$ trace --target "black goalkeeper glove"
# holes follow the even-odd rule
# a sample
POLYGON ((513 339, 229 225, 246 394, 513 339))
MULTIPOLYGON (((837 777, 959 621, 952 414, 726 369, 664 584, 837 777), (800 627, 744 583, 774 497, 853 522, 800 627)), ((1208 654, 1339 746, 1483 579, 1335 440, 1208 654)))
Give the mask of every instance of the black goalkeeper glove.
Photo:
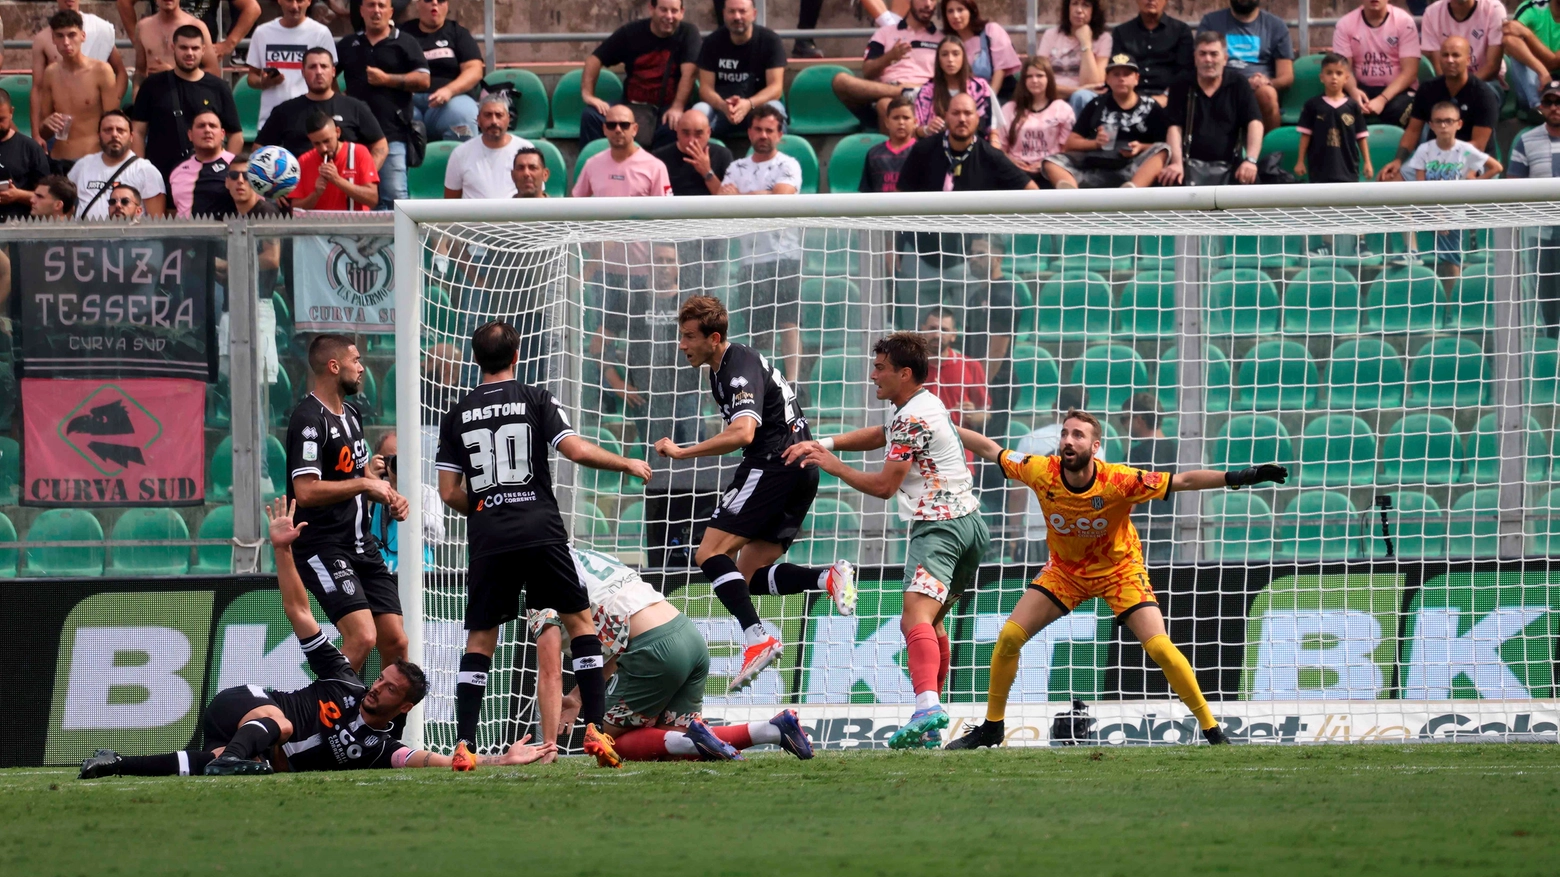
POLYGON ((1226 486, 1233 490, 1246 486, 1269 482, 1284 483, 1289 475, 1287 467, 1271 464, 1265 464, 1240 470, 1229 471, 1225 473, 1226 486))

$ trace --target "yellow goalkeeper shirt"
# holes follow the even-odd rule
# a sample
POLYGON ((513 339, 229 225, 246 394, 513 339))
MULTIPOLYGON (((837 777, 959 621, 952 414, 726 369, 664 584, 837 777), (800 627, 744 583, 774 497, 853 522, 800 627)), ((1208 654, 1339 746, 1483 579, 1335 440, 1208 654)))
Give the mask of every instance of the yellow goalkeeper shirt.
POLYGON ((1027 484, 1038 497, 1046 524, 1049 565, 1068 575, 1081 578, 1106 577, 1128 566, 1143 564, 1141 541, 1129 515, 1133 504, 1167 497, 1171 480, 1168 473, 1145 471, 1126 465, 1095 460, 1095 478, 1083 491, 1074 491, 1064 482, 1060 456, 1034 456, 1004 450, 999 459, 1005 476, 1027 484))

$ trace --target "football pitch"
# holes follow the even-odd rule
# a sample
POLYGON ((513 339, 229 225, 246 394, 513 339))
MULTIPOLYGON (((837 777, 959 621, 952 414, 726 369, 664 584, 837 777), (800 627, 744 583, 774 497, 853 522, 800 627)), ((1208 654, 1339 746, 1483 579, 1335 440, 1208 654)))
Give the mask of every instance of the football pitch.
POLYGON ((682 875, 981 874, 1163 875, 1190 874, 1554 875, 1560 850, 1560 746, 1460 745, 990 750, 965 753, 828 752, 805 764, 781 754, 757 754, 747 763, 632 764, 613 772, 578 758, 547 767, 483 769, 474 775, 415 770, 236 778, 119 778, 81 783, 70 770, 22 769, 0 772, 0 873, 112 875, 233 873, 682 875))

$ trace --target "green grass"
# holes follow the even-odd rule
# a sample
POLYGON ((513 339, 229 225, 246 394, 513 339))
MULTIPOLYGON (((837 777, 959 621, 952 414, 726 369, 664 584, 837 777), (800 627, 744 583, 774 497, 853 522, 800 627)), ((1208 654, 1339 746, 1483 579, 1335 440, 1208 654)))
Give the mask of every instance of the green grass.
POLYGON ((234 779, 177 778, 76 781, 73 770, 0 771, 0 874, 264 873, 269 874, 462 873, 632 875, 988 874, 1146 875, 1189 874, 1553 875, 1560 842, 1560 747, 1515 745, 1363 746, 1012 750, 965 753, 828 753, 806 764, 781 755, 756 755, 748 764, 650 763, 607 772, 572 758, 564 764, 453 775, 442 771, 392 771, 234 779))

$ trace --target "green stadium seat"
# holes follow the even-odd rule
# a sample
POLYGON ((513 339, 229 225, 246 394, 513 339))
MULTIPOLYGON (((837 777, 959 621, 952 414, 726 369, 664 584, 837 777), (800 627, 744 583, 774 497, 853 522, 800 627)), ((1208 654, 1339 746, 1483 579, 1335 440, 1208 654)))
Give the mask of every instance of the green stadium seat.
POLYGON ((568 175, 567 165, 558 147, 549 141, 542 139, 537 139, 532 142, 542 154, 546 166, 549 172, 549 176, 545 186, 545 190, 549 198, 560 198, 566 196, 568 189, 567 185, 568 175))
MULTIPOLYGON (((1280 97, 1282 125, 1291 126, 1298 124, 1301 110, 1308 99, 1323 94, 1323 88, 1320 78, 1322 54, 1313 54, 1294 58, 1294 79, 1290 87, 1280 97)), ((1290 162, 1286 167, 1292 167, 1294 162, 1290 162)))
POLYGON ((1040 348, 1026 347, 1015 350, 1012 365, 1012 397, 1011 410, 1016 417, 1029 417, 1035 415, 1055 415, 1057 392, 1060 385, 1060 373, 1056 362, 1050 353, 1040 348))
POLYGON ((1453 299, 1448 305, 1447 327, 1467 331, 1478 331, 1494 325, 1494 278, 1491 272, 1485 271, 1474 272, 1471 266, 1465 266, 1465 273, 1459 277, 1454 285, 1453 299))
MULTIPOLYGON (((826 172, 827 190, 831 193, 847 193, 858 192, 864 172, 866 155, 874 146, 887 140, 886 136, 876 133, 848 134, 836 143, 830 155, 826 172)), ((790 131, 794 133, 806 133, 797 130, 794 120, 790 131)), ((795 108, 799 105, 792 102, 788 106, 795 108)), ((805 73, 819 68, 809 68, 805 73)), ((852 115, 852 122, 856 121, 852 115)))
POLYGON ((25 551, 28 576, 43 577, 97 577, 103 574, 104 560, 103 531, 96 517, 88 510, 56 508, 46 511, 37 518, 29 529, 25 551), (72 546, 49 546, 31 544, 45 542, 83 542, 95 544, 72 546))
POLYGON ((1213 276, 1206 287, 1207 331, 1211 336, 1276 334, 1279 330, 1280 304, 1276 286, 1266 274, 1251 268, 1221 270, 1213 276))
POLYGON ((1146 340, 1177 337, 1175 288, 1173 272, 1156 271, 1152 272, 1139 271, 1123 288, 1117 313, 1116 334, 1118 338, 1146 340))
POLYGON ((1214 440, 1210 449, 1210 464, 1217 467, 1235 469, 1264 464, 1293 465, 1295 456, 1289 434, 1277 418, 1265 415, 1238 415, 1230 418, 1214 440))
POLYGON ((1447 554, 1452 557, 1496 557, 1499 552, 1499 488, 1485 488, 1466 492, 1452 504, 1447 554))
MULTIPOLYGON (((1402 560, 1436 559, 1446 557, 1448 545, 1448 526, 1443 508, 1432 497, 1419 491, 1402 491, 1389 495, 1392 503, 1388 516, 1394 556, 1402 560)), ((1385 557, 1385 541, 1381 538, 1379 514, 1371 517, 1371 528, 1365 539, 1371 553, 1376 558, 1385 557)))
POLYGON ((861 323, 865 316, 860 310, 861 296, 855 283, 843 277, 804 277, 800 288, 801 310, 802 340, 803 355, 816 355, 825 351, 845 350, 866 327, 861 323))
MULTIPOLYGON (((1467 465, 1466 480, 1479 484, 1491 484, 1500 483, 1501 442, 1504 434, 1500 427, 1500 416, 1496 412, 1482 417, 1467 438, 1467 465)), ((1551 449, 1545 441, 1543 431, 1535 417, 1527 417, 1525 482, 1530 483, 1543 483, 1549 479, 1551 449)))
POLYGON ((547 130, 549 117, 549 100, 545 86, 539 77, 529 70, 511 68, 488 71, 483 80, 490 86, 508 82, 512 87, 512 96, 514 123, 511 129, 515 135, 533 141, 544 136, 547 130))
POLYGON ((571 196, 580 172, 586 162, 593 156, 610 148, 608 141, 604 138, 599 138, 583 146, 580 150, 571 169, 568 180, 567 191, 571 196))
POLYGON ((205 495, 206 502, 227 502, 231 500, 233 473, 232 462, 232 436, 226 436, 219 442, 208 461, 205 495))
POLYGON ((15 439, 8 436, 0 436, 0 504, 12 505, 17 504, 21 481, 20 469, 22 456, 20 443, 15 439))
POLYGON ((1105 278, 1094 272, 1072 272, 1052 277, 1040 288, 1037 305, 1037 338, 1051 341, 1078 341, 1107 340, 1110 335, 1113 309, 1112 290, 1105 278))
POLYGON ((0 87, 10 95, 14 113, 13 123, 20 133, 31 136, 30 117, 30 100, 33 81, 31 74, 12 74, 0 77, 0 87))
POLYGON ((1549 492, 1538 508, 1529 510, 1526 528, 1528 534, 1526 550, 1528 554, 1546 557, 1560 556, 1560 488, 1549 492))
POLYGON ((9 517, 0 512, 0 578, 13 578, 17 576, 20 553, 18 546, 18 536, 15 526, 9 517))
MULTIPOLYGON (((580 137, 580 121, 584 106, 581 92, 582 70, 574 69, 564 74, 555 85, 550 102, 552 125, 545 131, 545 137, 553 139, 574 139, 580 137)), ((598 78, 595 91, 596 96, 610 104, 621 102, 623 91, 622 80, 610 69, 602 69, 598 78)))
POLYGON ((1120 462, 1125 462, 1127 458, 1127 443, 1109 419, 1102 419, 1103 434, 1101 441, 1101 451, 1105 460, 1120 462))
POLYGON ((1090 272, 1101 274, 1133 271, 1136 267, 1145 270, 1174 270, 1170 260, 1174 254, 1173 238, 1153 235, 1096 235, 1063 235, 1056 269, 1065 273, 1090 272))
POLYGON ((1413 413, 1400 418, 1387 433, 1383 443, 1380 481, 1385 484, 1430 485, 1445 485, 1461 481, 1464 463, 1462 445, 1453 422, 1445 416, 1427 413, 1413 413))
POLYGON ((802 272, 804 276, 817 276, 841 278, 866 276, 862 266, 862 245, 853 229, 812 227, 804 229, 802 234, 803 248, 802 272))
POLYGON ((870 360, 860 355, 841 353, 824 355, 818 360, 810 391, 814 411, 820 420, 839 421, 851 420, 867 407, 866 384, 870 360))
POLYGON ((1203 506, 1203 520, 1209 527, 1203 553, 1205 560, 1219 562, 1238 562, 1265 561, 1271 558, 1273 542, 1273 517, 1269 505, 1262 497, 1246 491, 1221 491, 1205 495, 1203 506))
POLYGON ((231 404, 228 384, 225 378, 207 385, 204 424, 207 429, 226 430, 231 428, 231 404))
POLYGON ((385 374, 384 389, 381 400, 381 412, 384 422, 391 424, 396 424, 396 407, 397 392, 396 388, 397 372, 396 367, 393 363, 385 374))
POLYGON ((1318 416, 1309 422, 1302 433, 1298 482, 1299 487, 1328 487, 1367 486, 1373 482, 1376 466, 1376 439, 1370 427, 1360 418, 1344 414, 1318 416))
POLYGON ((1360 313, 1360 288, 1355 275, 1340 267, 1312 267, 1302 271, 1290 280, 1285 288, 1283 328, 1287 334, 1352 334, 1358 330, 1360 313))
MULTIPOLYGON (((1261 153, 1263 159, 1276 152, 1282 156, 1281 167, 1291 173, 1299 157, 1300 133, 1296 128, 1285 126, 1266 132, 1262 142, 1261 153)), ((1308 180, 1308 175, 1299 178, 1302 182, 1308 180)))
MULTIPOLYGON (((615 496, 623 490, 623 475, 619 472, 580 466, 576 468, 576 478, 579 489, 592 495, 615 496)), ((622 443, 614 434, 603 427, 581 426, 576 430, 582 437, 609 452, 621 456, 624 452, 622 443)))
POLYGON ((842 500, 819 496, 815 501, 803 525, 801 536, 791 552, 792 562, 815 567, 831 565, 839 558, 858 558, 861 526, 859 514, 842 500))
POLYGON ((1473 340, 1443 337, 1426 342, 1412 357, 1409 366, 1407 406, 1413 408, 1431 407, 1454 408, 1470 408, 1489 403, 1489 364, 1481 346, 1473 340))
POLYGON ((1083 386, 1086 391, 1087 404, 1090 409, 1116 412, 1121 410, 1134 393, 1149 390, 1150 383, 1147 365, 1131 346, 1117 344, 1105 344, 1088 348, 1080 360, 1075 362, 1070 372, 1069 383, 1083 386))
POLYGON ((205 575, 226 575, 232 571, 233 506, 224 505, 208 510, 198 529, 197 540, 229 540, 229 545, 197 545, 196 550, 196 562, 191 569, 191 573, 205 575))
POLYGON ((286 369, 282 368, 278 370, 277 381, 269 385, 267 394, 270 411, 270 425, 279 428, 286 427, 296 401, 292 381, 286 369))
POLYGON ((453 141, 435 141, 427 144, 424 160, 420 166, 407 169, 407 181, 409 197, 416 199, 443 199, 445 190, 444 186, 445 174, 450 154, 460 143, 453 141))
POLYGON ((1026 341, 1033 341, 1036 321, 1035 299, 1028 283, 1014 279, 1012 291, 1015 316, 1013 330, 1016 344, 1026 341))
POLYGON ((1442 286, 1432 269, 1420 264, 1411 264, 1407 266, 1388 266, 1366 294, 1365 313, 1365 331, 1397 333, 1434 331, 1441 328, 1443 311, 1441 294, 1442 286))
POLYGON ((1331 491, 1308 491, 1300 493, 1278 517, 1275 529, 1275 559, 1302 561, 1332 561, 1353 559, 1359 555, 1357 511, 1347 494, 1331 491))
POLYGON ((262 91, 249 85, 247 76, 239 76, 232 86, 232 96, 238 113, 245 142, 254 143, 259 129, 259 117, 262 91))
POLYGON ((1045 236, 1034 234, 1018 234, 1012 235, 1007 245, 1007 255, 1005 263, 1005 271, 1010 275, 1027 277, 1048 269, 1049 263, 1049 239, 1045 236))
POLYGON ((614 540, 613 530, 610 522, 600 508, 585 494, 581 494, 576 499, 572 527, 573 541, 599 550, 608 551, 613 550, 614 540))
MULTIPOLYGON (((1205 411, 1212 413, 1221 413, 1229 410, 1232 399, 1232 372, 1227 358, 1221 349, 1210 343, 1204 343, 1207 360, 1204 364, 1206 393, 1205 398, 1205 411)), ((1157 369, 1156 382, 1158 399, 1162 411, 1170 413, 1179 409, 1179 347, 1171 347, 1161 355, 1157 369)))
POLYGON ((616 551, 637 551, 644 547, 644 531, 645 501, 636 501, 626 506, 620 511, 616 537, 616 551))
POLYGON ((1535 405, 1551 405, 1560 404, 1560 353, 1555 350, 1542 350, 1532 353, 1529 359, 1527 387, 1529 403, 1535 405))
POLYGON ((1245 410, 1303 410, 1315 407, 1317 399, 1318 375, 1316 365, 1310 358, 1304 345, 1294 341, 1266 341, 1255 345, 1241 361, 1236 378, 1236 407, 1245 410))
POLYGON ((1405 375, 1400 353, 1393 346, 1377 338, 1363 338, 1341 344, 1333 351, 1328 370, 1328 406, 1336 410, 1356 410, 1398 408, 1403 403, 1405 375))
MULTIPOLYGON (((1368 147, 1373 167, 1378 174, 1385 165, 1393 161, 1404 131, 1397 125, 1377 123, 1368 126, 1368 147)), ((1368 179, 1364 174, 1363 164, 1360 169, 1362 181, 1368 179)))
POLYGON ((190 568, 189 531, 182 517, 171 508, 137 508, 125 511, 116 522, 110 539, 116 543, 111 550, 112 560, 108 568, 108 574, 119 576, 165 576, 186 574, 190 568), (127 545, 118 543, 131 542, 161 542, 182 541, 182 545, 127 545))
POLYGON ((818 192, 820 165, 816 152, 806 139, 793 133, 783 135, 777 148, 780 152, 797 160, 801 167, 803 179, 799 194, 814 194, 818 192))
POLYGON ((846 67, 835 65, 816 65, 801 70, 793 80, 784 101, 789 115, 788 131, 800 135, 850 134, 860 129, 860 121, 854 113, 841 102, 832 90, 832 81, 838 73, 851 73, 846 67))
POLYGON ((1231 269, 1258 269, 1266 271, 1276 271, 1296 267, 1300 262, 1305 250, 1303 236, 1244 235, 1240 236, 1225 236, 1218 238, 1218 254, 1211 259, 1215 271, 1231 269))

